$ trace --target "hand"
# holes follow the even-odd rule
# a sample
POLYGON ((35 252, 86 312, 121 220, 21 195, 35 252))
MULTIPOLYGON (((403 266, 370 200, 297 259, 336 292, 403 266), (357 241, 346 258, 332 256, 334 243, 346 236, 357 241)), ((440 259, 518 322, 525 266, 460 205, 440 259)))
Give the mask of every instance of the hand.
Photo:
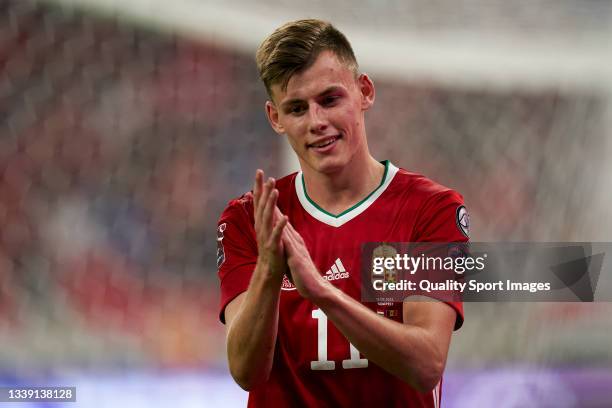
POLYGON ((275 182, 273 178, 269 178, 264 184, 264 174, 262 170, 257 170, 255 180, 253 191, 255 229, 257 238, 258 252, 258 265, 272 277, 282 281, 282 277, 287 269, 287 265, 285 259, 284 245, 281 239, 282 233, 288 221, 287 217, 283 215, 277 207, 278 190, 274 188, 275 182))
POLYGON ((302 237, 293 227, 289 222, 282 233, 282 240, 287 258, 287 262, 294 284, 301 295, 305 298, 310 299, 320 292, 320 289, 327 283, 320 274, 311 258, 305 243, 302 237))

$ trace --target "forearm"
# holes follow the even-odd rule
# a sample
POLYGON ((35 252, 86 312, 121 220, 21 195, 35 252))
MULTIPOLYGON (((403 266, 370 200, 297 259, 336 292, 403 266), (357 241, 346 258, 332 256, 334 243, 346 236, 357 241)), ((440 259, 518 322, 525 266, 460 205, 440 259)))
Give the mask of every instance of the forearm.
POLYGON ((382 317, 365 306, 325 281, 311 300, 326 314, 328 318, 359 351, 369 360, 375 363, 387 371, 407 382, 420 391, 429 391, 437 384, 442 374, 446 360, 446 353, 448 345, 441 347, 434 335, 424 328, 414 325, 405 324, 382 317))
POLYGON ((236 315, 232 321, 228 330, 227 343, 227 349, 230 372, 238 384, 244 389, 249 390, 258 383, 268 378, 272 365, 278 326, 278 313, 281 282, 278 277, 269 273, 264 266, 258 264, 255 269, 248 289, 236 315))

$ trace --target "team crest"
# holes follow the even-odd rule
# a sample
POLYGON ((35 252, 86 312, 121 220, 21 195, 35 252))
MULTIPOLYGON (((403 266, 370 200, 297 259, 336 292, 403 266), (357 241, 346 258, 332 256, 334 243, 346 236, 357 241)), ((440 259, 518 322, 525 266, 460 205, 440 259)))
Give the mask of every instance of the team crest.
POLYGON ((456 223, 458 228, 462 233, 465 237, 469 238, 469 225, 470 227, 469 215, 465 206, 462 205, 457 208, 456 213, 456 223))
POLYGON ((223 223, 218 226, 217 235, 217 268, 221 268, 220 267, 223 263, 225 259, 224 249, 222 241, 223 241, 224 236, 224 232, 226 228, 226 223, 223 223))
POLYGON ((288 291, 296 290, 296 288, 294 284, 288 279, 287 275, 283 275, 283 278, 281 286, 281 290, 288 291))
MULTIPOLYGON (((390 245, 384 244, 375 248, 372 253, 372 261, 371 270, 374 271, 374 258, 394 258, 398 253, 397 249, 390 245)), ((383 275, 383 280, 387 282, 397 282, 397 272, 395 268, 389 269, 385 269, 383 275)), ((372 271, 372 280, 379 279, 372 271)))

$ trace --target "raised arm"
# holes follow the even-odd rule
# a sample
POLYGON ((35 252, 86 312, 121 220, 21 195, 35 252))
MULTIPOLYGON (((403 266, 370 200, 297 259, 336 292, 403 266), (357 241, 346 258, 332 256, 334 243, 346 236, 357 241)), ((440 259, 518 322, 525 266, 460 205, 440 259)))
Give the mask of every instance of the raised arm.
POLYGON ((288 225, 283 236, 289 266, 296 286, 301 295, 309 299, 320 308, 349 341, 368 359, 410 384, 416 389, 423 392, 433 389, 439 382, 444 368, 456 315, 454 310, 445 303, 434 301, 426 301, 404 302, 403 308, 404 322, 400 323, 378 315, 322 278, 318 272, 299 233, 288 225))
POLYGON ((227 349, 230 372, 237 383, 245 390, 251 389, 268 378, 272 367, 278 324, 278 312, 281 283, 286 267, 283 245, 281 241, 282 232, 287 222, 287 217, 275 215, 278 192, 274 187, 274 179, 263 182, 263 172, 259 169, 256 174, 253 197, 254 201, 254 213, 258 252, 257 262, 247 290, 239 295, 225 307, 225 318, 227 326, 227 349))

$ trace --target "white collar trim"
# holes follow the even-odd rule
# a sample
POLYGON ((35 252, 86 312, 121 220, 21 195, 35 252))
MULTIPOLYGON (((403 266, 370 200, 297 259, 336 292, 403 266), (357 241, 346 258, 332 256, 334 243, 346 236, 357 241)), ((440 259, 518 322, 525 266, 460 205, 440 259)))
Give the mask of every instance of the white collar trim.
POLYGON ((369 196, 348 210, 336 216, 324 211, 308 198, 303 181, 303 175, 301 170, 296 174, 295 184, 296 194, 304 210, 316 219, 328 225, 335 227, 339 227, 361 214, 375 202, 377 198, 381 196, 387 188, 397 173, 399 169, 388 161, 388 167, 383 181, 369 196))

